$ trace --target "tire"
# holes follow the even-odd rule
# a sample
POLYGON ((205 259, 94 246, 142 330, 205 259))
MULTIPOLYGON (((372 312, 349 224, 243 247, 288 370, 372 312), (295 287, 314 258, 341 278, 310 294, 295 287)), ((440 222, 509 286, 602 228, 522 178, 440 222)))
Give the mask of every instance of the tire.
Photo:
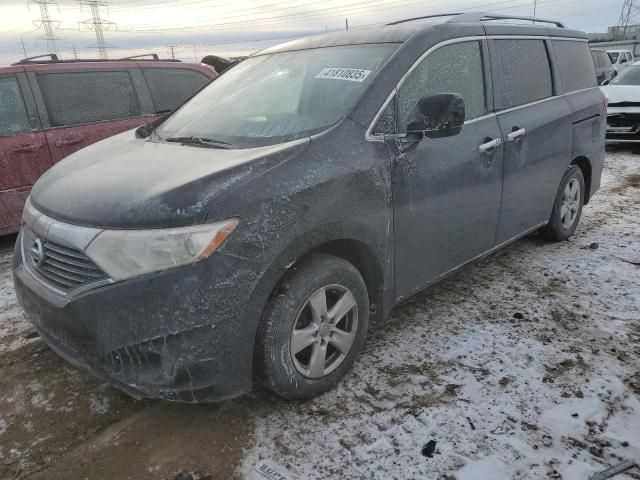
POLYGON ((584 178, 580 167, 573 165, 565 173, 560 184, 554 204, 550 220, 548 224, 540 230, 541 234, 548 239, 555 241, 562 241, 568 239, 574 234, 580 219, 584 202, 585 190, 584 178), (578 189, 577 193, 574 188, 578 189))
POLYGON ((364 343, 368 326, 369 300, 366 285, 359 271, 350 263, 339 257, 317 253, 288 273, 279 286, 278 292, 265 308, 257 336, 255 361, 257 381, 287 400, 302 400, 314 397, 334 387, 353 365, 364 343), (336 312, 334 308, 340 300, 344 308, 336 312), (323 297, 327 313, 323 314, 323 297), (330 319, 332 312, 337 314, 335 319, 330 319))

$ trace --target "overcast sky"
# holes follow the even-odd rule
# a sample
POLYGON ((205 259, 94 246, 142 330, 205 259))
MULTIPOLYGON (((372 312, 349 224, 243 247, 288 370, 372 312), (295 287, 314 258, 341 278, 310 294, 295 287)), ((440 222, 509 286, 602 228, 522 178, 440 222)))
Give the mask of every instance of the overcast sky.
MULTIPOLYGON (((265 0, 111 0, 109 6, 100 8, 102 18, 114 22, 113 26, 106 25, 105 39, 111 47, 108 52, 111 58, 154 51, 164 57, 171 55, 169 45, 178 45, 173 49, 177 58, 191 61, 210 53, 227 56, 245 54, 299 36, 345 28, 345 17, 349 22, 350 28, 387 22, 408 17, 451 11, 481 10, 509 14, 532 15, 535 0, 265 0)), ((42 31, 33 24, 40 18, 40 7, 32 3, 27 6, 27 0, 0 0, 0 65, 6 65, 23 57, 21 38, 28 56, 47 53, 42 31)), ((617 23, 623 0, 537 0, 537 16, 558 19, 571 27, 590 32, 604 31, 617 23)), ((57 45, 64 58, 72 58, 74 45, 80 57, 87 58, 95 57, 95 33, 78 23, 91 17, 90 9, 75 0, 50 0, 49 13, 56 26, 57 45)))

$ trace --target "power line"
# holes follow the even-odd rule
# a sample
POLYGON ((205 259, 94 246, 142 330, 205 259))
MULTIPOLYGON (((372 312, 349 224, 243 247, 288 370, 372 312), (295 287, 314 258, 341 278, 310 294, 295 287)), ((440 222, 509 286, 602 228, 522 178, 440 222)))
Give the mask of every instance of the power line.
POLYGON ((89 29, 94 31, 96 36, 96 46, 91 48, 98 48, 98 55, 100 59, 107 59, 108 57, 106 49, 108 47, 105 41, 104 35, 104 31, 115 27, 116 23, 101 18, 100 11, 100 7, 107 7, 110 3, 105 0, 78 0, 82 9, 83 5, 84 6, 89 8, 92 16, 90 19, 80 22, 80 25, 84 25, 89 29))
POLYGON ((52 19, 49 13, 49 5, 58 5, 57 0, 28 0, 27 3, 28 8, 32 4, 39 6, 40 15, 40 19, 33 22, 36 27, 44 31, 44 40, 46 41, 48 53, 58 53, 58 50, 56 42, 57 38, 55 37, 54 30, 60 27, 60 22, 52 19))

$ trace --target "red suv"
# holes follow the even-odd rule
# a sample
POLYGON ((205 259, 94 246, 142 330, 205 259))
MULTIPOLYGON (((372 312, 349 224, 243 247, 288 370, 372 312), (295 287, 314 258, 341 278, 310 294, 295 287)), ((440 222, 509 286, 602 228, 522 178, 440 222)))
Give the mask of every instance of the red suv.
POLYGON ((61 61, 53 54, 44 62, 40 57, 26 59, 10 66, 0 68, 0 236, 18 231, 25 201, 33 184, 49 167, 77 150, 110 136, 139 126, 175 109, 200 88, 218 75, 210 66, 160 60, 154 54, 149 61, 135 57, 114 61, 61 61))

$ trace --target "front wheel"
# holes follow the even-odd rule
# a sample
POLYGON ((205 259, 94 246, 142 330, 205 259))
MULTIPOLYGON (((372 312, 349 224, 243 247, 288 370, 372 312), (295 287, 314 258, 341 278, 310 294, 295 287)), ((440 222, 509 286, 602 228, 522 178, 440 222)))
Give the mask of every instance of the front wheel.
POLYGON ((365 282, 357 269, 347 261, 330 255, 318 254, 305 261, 286 276, 279 288, 278 294, 271 300, 264 313, 258 333, 256 348, 257 379, 268 388, 286 399, 299 400, 316 396, 335 386, 353 365, 363 345, 368 325, 369 302, 365 282))
POLYGON ((541 233, 549 239, 557 241, 566 240, 574 234, 581 216, 584 200, 584 194, 585 190, 584 179, 581 169, 577 166, 571 166, 565 173, 562 179, 556 198, 549 223, 541 229, 541 233))

